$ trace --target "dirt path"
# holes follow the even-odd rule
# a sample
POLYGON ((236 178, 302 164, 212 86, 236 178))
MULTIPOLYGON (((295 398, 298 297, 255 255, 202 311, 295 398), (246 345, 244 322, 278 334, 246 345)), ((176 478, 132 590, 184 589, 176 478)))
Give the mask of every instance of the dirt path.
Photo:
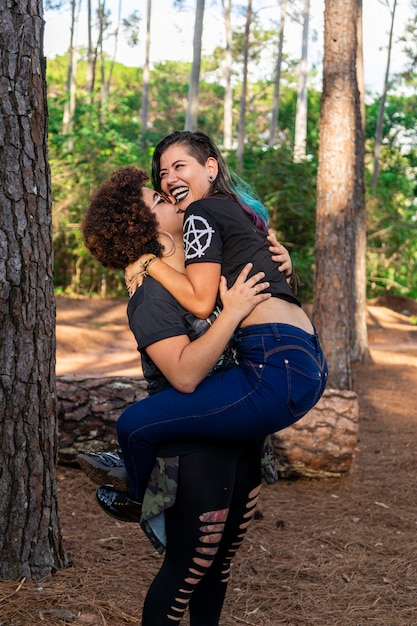
MULTIPOLYGON (((134 338, 128 327, 126 313, 127 299, 106 300, 90 298, 76 299, 59 296, 57 300, 57 375, 69 375, 86 377, 95 376, 133 376, 141 374, 140 361, 134 338)), ((397 359, 396 353, 414 352, 417 346, 417 326, 410 325, 409 318, 402 311, 407 311, 408 315, 417 315, 417 303, 403 298, 391 298, 390 307, 372 305, 368 306, 368 321, 369 341, 372 349, 380 354, 376 361, 389 363, 393 358, 397 359)), ((398 361, 403 363, 405 357, 401 356, 398 361)))

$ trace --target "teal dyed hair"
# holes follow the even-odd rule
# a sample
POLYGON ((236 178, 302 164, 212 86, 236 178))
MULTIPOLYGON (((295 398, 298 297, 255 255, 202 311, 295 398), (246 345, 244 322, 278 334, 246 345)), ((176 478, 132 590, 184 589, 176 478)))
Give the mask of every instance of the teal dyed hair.
POLYGON ((208 136, 201 132, 183 131, 176 131, 163 139, 156 147, 153 155, 152 166, 152 181, 155 191, 161 191, 160 168, 160 160, 163 153, 173 145, 183 145, 189 154, 195 158, 203 166, 209 157, 215 158, 218 163, 218 175, 212 183, 208 192, 208 196, 218 193, 222 193, 232 198, 250 215, 253 222, 257 227, 266 232, 268 228, 268 211, 250 185, 229 169, 216 145, 208 136))
POLYGON ((229 170, 230 174, 230 186, 239 202, 244 208, 247 207, 254 212, 260 217, 263 223, 262 230, 266 230, 269 222, 269 217, 267 209, 250 185, 242 179, 233 171, 229 170))

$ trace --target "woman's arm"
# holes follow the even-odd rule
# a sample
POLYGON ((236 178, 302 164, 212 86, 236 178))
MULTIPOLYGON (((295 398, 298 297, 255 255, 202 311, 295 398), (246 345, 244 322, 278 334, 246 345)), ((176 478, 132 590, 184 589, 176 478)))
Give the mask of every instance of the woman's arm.
POLYGON ((265 274, 261 272, 247 279, 252 264, 247 264, 231 289, 227 289, 225 277, 220 278, 220 295, 224 306, 218 317, 204 335, 191 342, 187 335, 168 338, 152 344, 146 348, 148 355, 175 389, 184 393, 192 393, 197 386, 210 372, 221 356, 237 326, 252 311, 255 306, 271 297, 269 293, 265 294, 261 292, 269 286, 269 282, 261 282, 265 274))
MULTIPOLYGON (((136 262, 131 264, 126 268, 125 277, 127 284, 131 283, 133 277, 143 271, 143 264, 152 259, 147 269, 147 273, 164 286, 176 299, 186 309, 201 319, 207 318, 215 308, 221 271, 220 263, 196 263, 188 266, 185 274, 177 271, 153 255, 146 254, 141 256, 136 262)), ((285 273, 286 278, 290 278, 293 272, 291 259, 287 249, 277 241, 275 234, 269 232, 267 239, 271 245, 269 249, 272 255, 272 259, 278 263, 278 270, 285 273)))
POLYGON ((187 267, 187 274, 182 273, 169 266, 161 259, 157 258, 153 255, 145 254, 136 261, 128 266, 125 271, 125 280, 127 285, 131 283, 134 276, 140 274, 146 267, 146 273, 151 276, 170 292, 183 307, 201 319, 207 318, 215 308, 221 271, 221 265, 217 263, 198 263, 187 267))

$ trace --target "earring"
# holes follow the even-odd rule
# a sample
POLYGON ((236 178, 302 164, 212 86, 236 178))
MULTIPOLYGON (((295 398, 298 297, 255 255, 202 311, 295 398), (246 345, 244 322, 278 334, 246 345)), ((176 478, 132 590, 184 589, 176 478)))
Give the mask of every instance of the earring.
POLYGON ((209 182, 212 182, 213 180, 213 176, 209 175, 208 178, 209 182))
MULTIPOLYGON (((167 231, 159 231, 159 234, 164 235, 169 239, 171 243, 171 247, 169 251, 163 254, 164 257, 168 257, 172 255, 175 251, 176 247, 175 246, 174 238, 173 238, 172 234, 167 231)), ((164 245, 164 249, 165 251, 165 247, 164 245)))

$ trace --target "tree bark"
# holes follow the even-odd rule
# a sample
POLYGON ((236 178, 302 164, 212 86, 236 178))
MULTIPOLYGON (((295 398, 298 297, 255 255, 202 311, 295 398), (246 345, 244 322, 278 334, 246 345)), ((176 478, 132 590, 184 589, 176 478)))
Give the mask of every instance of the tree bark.
POLYGON ((357 0, 357 49, 356 72, 359 94, 359 103, 357 112, 356 129, 357 134, 356 147, 356 179, 354 204, 356 221, 354 230, 356 238, 354 249, 354 269, 353 290, 351 298, 352 307, 351 312, 352 342, 351 347, 351 361, 372 362, 369 347, 366 314, 366 298, 367 276, 366 265, 367 247, 364 169, 365 113, 365 94, 363 52, 363 5, 362 0, 357 0))
POLYGON ((360 101, 361 123, 363 135, 365 135, 365 124, 366 120, 365 113, 365 89, 364 68, 363 45, 363 0, 357 0, 357 52, 356 69, 360 101))
POLYGON ((275 455, 275 463, 278 474, 284 478, 325 478, 339 476, 349 471, 353 462, 358 441, 359 409, 356 393, 352 391, 332 390, 326 390, 316 406, 305 416, 293 425, 273 435, 273 447, 275 455))
POLYGON ((146 383, 143 379, 118 378, 88 378, 75 380, 69 377, 58 377, 57 382, 58 411, 60 436, 59 457, 60 462, 67 464, 74 464, 78 453, 87 451, 112 450, 118 446, 115 424, 122 411, 130 405, 147 396, 146 383))
POLYGON ((343 3, 336 0, 325 0, 323 86, 321 105, 317 185, 316 266, 314 286, 313 319, 319 330, 329 365, 329 388, 348 390, 352 388, 351 356, 352 336, 352 311, 355 307, 352 301, 355 296, 354 276, 356 265, 355 258, 358 226, 357 211, 358 139, 360 135, 359 95, 356 75, 357 29, 357 0, 347 0, 343 3))
POLYGON ((0 577, 6 579, 41 579, 67 564, 59 525, 56 482, 57 438, 55 359, 55 304, 53 288, 53 269, 50 173, 47 158, 47 108, 45 82, 45 59, 43 53, 43 12, 41 0, 2 3, 0 9, 0 323, 0 577))
POLYGON ((205 0, 197 0, 193 45, 193 58, 190 77, 190 82, 188 94, 188 104, 184 130, 196 130, 198 117, 199 93, 199 84, 201 60, 202 39, 204 11, 205 5, 205 0))

